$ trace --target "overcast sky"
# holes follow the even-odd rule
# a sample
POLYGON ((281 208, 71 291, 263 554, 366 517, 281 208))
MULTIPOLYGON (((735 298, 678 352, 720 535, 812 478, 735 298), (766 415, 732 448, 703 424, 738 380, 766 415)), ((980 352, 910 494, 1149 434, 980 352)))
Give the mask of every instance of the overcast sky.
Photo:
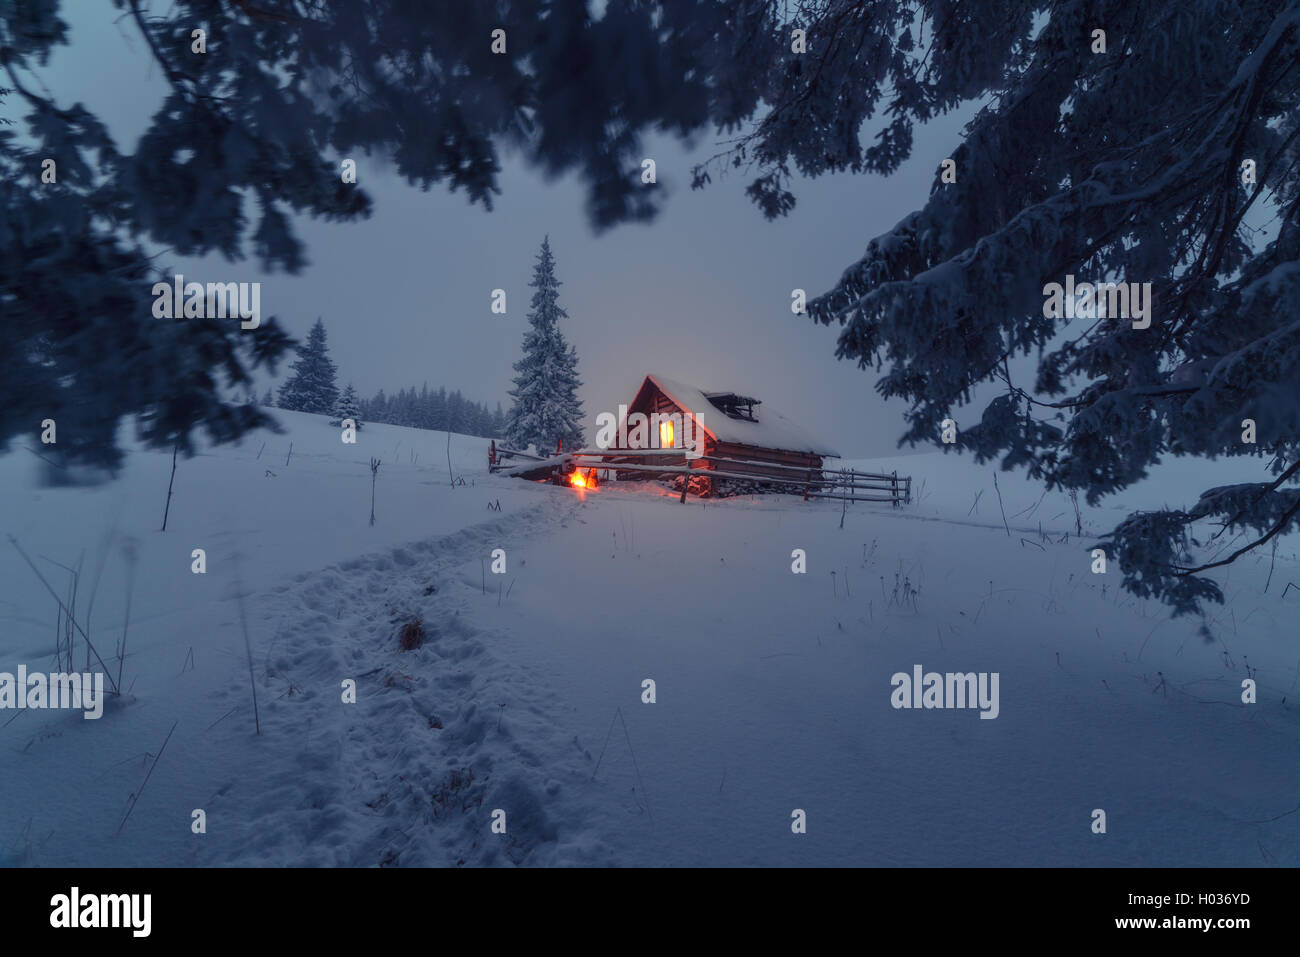
MULTIPOLYGON (((421 193, 385 170, 380 161, 357 156, 359 181, 373 196, 376 211, 369 220, 344 224, 296 220, 310 262, 300 275, 262 274, 256 263, 163 256, 160 262, 196 281, 262 281, 262 315, 274 315, 299 339, 322 316, 342 383, 352 381, 363 395, 426 382, 461 390, 469 399, 505 404, 526 323, 531 269, 543 236, 549 234, 569 320, 564 331, 579 352, 588 433, 593 436, 595 415, 629 401, 644 374, 653 371, 710 390, 733 390, 757 397, 830 441, 845 455, 891 454, 902 431, 902 403, 884 403, 874 391, 877 373, 834 359, 836 331, 791 313, 791 289, 805 288, 810 298, 827 290, 873 239, 925 201, 935 169, 957 144, 965 112, 918 129, 911 161, 892 177, 838 175, 797 183, 798 206, 786 220, 768 223, 743 194, 744 175, 723 177, 701 192, 689 190, 690 166, 718 149, 714 137, 705 138, 692 152, 667 138, 647 145, 646 155, 657 162, 658 186, 670 194, 665 211, 650 224, 621 226, 597 236, 586 221, 581 185, 572 177, 550 182, 507 155, 502 190, 491 213, 442 188, 421 193), (490 292, 499 286, 508 292, 508 315, 490 313, 490 292)), ((107 123, 122 151, 131 151, 164 96, 164 82, 142 51, 142 41, 108 4, 65 4, 73 39, 41 74, 60 101, 80 100, 107 123)))

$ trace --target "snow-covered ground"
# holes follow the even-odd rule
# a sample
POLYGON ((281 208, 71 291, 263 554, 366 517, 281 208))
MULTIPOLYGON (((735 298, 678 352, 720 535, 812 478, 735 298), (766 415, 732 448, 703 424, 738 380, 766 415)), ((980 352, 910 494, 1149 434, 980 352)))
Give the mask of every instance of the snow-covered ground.
MULTIPOLYGON (((1203 623, 1122 593, 1116 572, 1090 573, 1092 538, 1134 508, 1189 503, 1203 486, 1243 476, 1243 467, 1177 463, 1139 488, 1084 512, 1085 538, 1075 537, 1073 506, 1014 475, 998 474, 1008 534, 988 467, 936 453, 852 465, 913 476, 914 505, 851 504, 812 502, 781 496, 680 502, 660 486, 616 482, 586 493, 486 474, 486 440, 451 436, 451 469, 468 484, 450 486, 445 434, 368 424, 352 447, 319 417, 276 412, 288 430, 179 462, 167 532, 159 532, 171 456, 136 451, 118 481, 91 489, 35 487, 36 459, 19 449, 0 459, 4 533, 12 534, 61 596, 80 561, 77 618, 112 667, 130 600, 122 696, 96 722, 71 711, 0 711, 0 855, 9 863, 44 865, 747 865, 1288 865, 1300 864, 1299 652, 1292 623, 1300 598, 1295 540, 1221 571, 1229 603, 1203 623), (977 710, 894 709, 892 675, 923 671, 999 673, 999 716, 982 721, 977 710), (421 649, 401 651, 398 630, 418 616, 429 638, 421 649), (255 677, 261 733, 256 734, 239 595, 255 677), (370 457, 380 457, 374 526, 370 527, 370 457), (1258 680, 1258 703, 1241 703, 1243 678, 1258 680), (207 574, 192 574, 192 549, 206 549, 207 574), (1106 834, 1092 833, 1094 808, 1106 811, 1106 834), (807 574, 792 573, 793 550, 805 551, 807 574), (206 812, 206 834, 192 833, 193 810, 206 812), (506 834, 492 832, 493 810, 506 811, 506 834), (794 810, 806 813, 807 833, 792 833, 794 810), (344 680, 356 681, 356 703, 342 701, 344 680), (504 550, 505 574, 492 573, 495 549, 504 550)), ((52 669, 57 605, 13 546, 0 541, 0 671, 52 669)))

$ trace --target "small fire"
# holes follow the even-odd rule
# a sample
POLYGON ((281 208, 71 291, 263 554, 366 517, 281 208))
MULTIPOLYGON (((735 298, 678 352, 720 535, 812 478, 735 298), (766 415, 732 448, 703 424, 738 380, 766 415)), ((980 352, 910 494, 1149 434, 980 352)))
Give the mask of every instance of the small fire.
POLYGON ((578 488, 596 489, 598 483, 594 468, 585 471, 577 469, 569 475, 569 481, 572 486, 578 488))

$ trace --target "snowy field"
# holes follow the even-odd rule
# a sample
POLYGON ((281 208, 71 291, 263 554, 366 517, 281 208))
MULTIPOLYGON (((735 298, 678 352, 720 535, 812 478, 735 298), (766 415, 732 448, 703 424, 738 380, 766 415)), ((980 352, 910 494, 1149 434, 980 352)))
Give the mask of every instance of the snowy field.
MULTIPOLYGON (((486 474, 486 440, 451 436, 451 487, 445 434, 368 424, 351 447, 321 417, 275 411, 287 430, 179 461, 167 532, 160 532, 171 455, 135 451, 119 481, 92 488, 38 488, 35 458, 18 448, 0 460, 4 534, 13 536, 61 597, 80 563, 76 617, 112 668, 128 617, 122 695, 95 721, 73 711, 0 711, 0 861, 23 865, 1128 865, 1295 866, 1300 863, 1300 649, 1295 640, 1300 581, 1295 538, 1219 572, 1229 602, 1202 623, 1122 593, 1118 570, 1090 573, 1092 538, 1135 508, 1190 504, 1203 486, 1259 476, 1244 465, 1176 464, 1140 487, 1084 512, 1082 540, 1069 501, 1006 473, 998 475, 1008 534, 989 467, 937 453, 850 464, 913 476, 914 505, 851 504, 812 502, 781 496, 680 502, 659 485, 612 483, 587 493, 486 474), (998 717, 983 721, 977 709, 894 709, 891 675, 923 671, 999 674, 998 717), (401 625, 419 617, 428 641, 415 651, 398 647, 401 625), (240 608, 248 633, 261 728, 257 734, 240 608), (373 528, 369 525, 371 456, 380 458, 373 528), (1258 703, 1242 704, 1241 681, 1258 681, 1258 703), (194 548, 206 550, 206 574, 191 573, 194 548), (792 574, 792 550, 805 551, 807 573, 792 574), (492 833, 492 810, 506 811, 506 834, 492 833), (1106 811, 1106 834, 1092 833, 1093 809, 1106 811), (791 832, 794 810, 806 813, 806 834, 791 832), (204 810, 207 833, 192 833, 193 811, 204 810), (493 550, 505 550, 505 574, 493 574, 493 550), (356 703, 342 701, 344 680, 356 681, 356 703), (655 703, 642 703, 644 680, 654 681, 655 703)), ((0 671, 53 669, 57 604, 9 540, 0 541, 0 671)))

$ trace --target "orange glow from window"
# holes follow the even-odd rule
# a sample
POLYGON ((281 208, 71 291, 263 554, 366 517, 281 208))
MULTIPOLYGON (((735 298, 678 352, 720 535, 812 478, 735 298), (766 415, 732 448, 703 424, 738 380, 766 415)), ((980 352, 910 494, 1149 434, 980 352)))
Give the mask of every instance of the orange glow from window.
POLYGON ((660 427, 660 448, 673 448, 675 444, 674 427, 671 419, 661 420, 660 427))

